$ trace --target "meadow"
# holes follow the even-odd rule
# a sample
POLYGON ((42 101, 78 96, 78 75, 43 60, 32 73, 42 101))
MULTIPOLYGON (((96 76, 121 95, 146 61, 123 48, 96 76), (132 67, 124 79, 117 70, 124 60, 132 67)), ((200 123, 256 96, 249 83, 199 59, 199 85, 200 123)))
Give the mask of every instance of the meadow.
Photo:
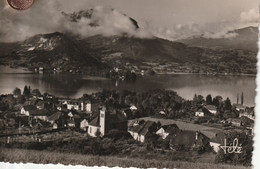
POLYGON ((16 149, 0 148, 0 161, 4 162, 17 163, 22 162, 22 163, 51 164, 56 164, 61 163, 59 164, 70 165, 68 164, 74 165, 97 166, 105 166, 112 167, 117 166, 126 168, 124 167, 152 168, 150 167, 157 168, 170 168, 191 169, 189 168, 196 169, 249 169, 250 167, 241 166, 237 166, 222 164, 205 163, 201 162, 193 163, 194 162, 171 161, 154 160, 134 158, 122 157, 124 158, 113 156, 99 156, 87 155, 68 153, 62 153, 46 151, 41 151, 20 149, 16 149))

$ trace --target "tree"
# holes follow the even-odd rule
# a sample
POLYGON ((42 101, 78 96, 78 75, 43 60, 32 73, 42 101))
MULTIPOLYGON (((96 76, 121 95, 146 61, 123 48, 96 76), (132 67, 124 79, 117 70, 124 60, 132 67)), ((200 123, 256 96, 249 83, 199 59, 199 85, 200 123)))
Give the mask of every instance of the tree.
POLYGON ((231 110, 232 107, 230 99, 227 97, 227 98, 224 102, 224 106, 225 110, 231 110))
POLYGON ((239 94, 237 94, 237 104, 239 104, 239 94))
POLYGON ((243 106, 244 100, 244 96, 242 91, 241 98, 241 103, 243 106))
POLYGON ((23 93, 24 96, 28 98, 30 95, 30 88, 27 87, 27 84, 24 88, 23 93))
POLYGON ((13 92, 14 95, 16 96, 20 96, 21 94, 21 89, 20 89, 16 87, 13 92))
POLYGON ((212 97, 209 93, 209 95, 207 95, 206 99, 206 103, 210 105, 212 104, 212 97))
POLYGON ((41 91, 40 93, 39 89, 33 89, 32 92, 33 95, 36 96, 40 96, 41 95, 41 91))

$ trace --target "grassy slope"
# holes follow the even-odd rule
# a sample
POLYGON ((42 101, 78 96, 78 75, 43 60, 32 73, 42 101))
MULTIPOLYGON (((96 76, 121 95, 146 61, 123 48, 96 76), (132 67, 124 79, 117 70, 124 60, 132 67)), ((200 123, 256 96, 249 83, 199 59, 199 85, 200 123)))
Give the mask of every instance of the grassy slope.
POLYGON ((166 168, 197 169, 246 169, 250 167, 237 166, 225 165, 218 164, 202 163, 195 163, 175 161, 170 161, 148 160, 144 160, 132 158, 122 158, 111 156, 97 156, 87 155, 62 153, 43 151, 28 150, 16 149, 9 149, 3 148, 5 149, 0 149, 0 161, 7 162, 22 162, 26 163, 26 162, 42 164, 50 163, 55 164, 59 163, 67 165, 69 164, 74 165, 99 166, 106 166, 113 167, 111 166, 129 167, 133 167, 146 168, 151 167, 162 168, 166 168))

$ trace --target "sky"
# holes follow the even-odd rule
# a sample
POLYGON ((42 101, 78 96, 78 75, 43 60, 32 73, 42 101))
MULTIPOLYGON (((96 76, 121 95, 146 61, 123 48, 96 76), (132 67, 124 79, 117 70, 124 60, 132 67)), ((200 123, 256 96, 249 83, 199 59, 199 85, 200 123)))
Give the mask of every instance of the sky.
POLYGON ((30 9, 23 11, 17 11, 11 8, 7 5, 6 0, 0 0, 0 41, 10 42, 23 40, 31 36, 41 33, 50 33, 56 31, 73 31, 77 34, 86 36, 90 36, 95 34, 102 33, 109 36, 124 31, 130 32, 130 35, 144 38, 152 35, 171 40, 174 40, 202 34, 208 38, 233 38, 236 34, 231 34, 227 31, 248 26, 257 26, 259 21, 259 8, 260 0, 72 0, 36 0, 30 9), (63 17, 60 12, 72 13, 81 10, 86 10, 94 7, 96 19, 101 19, 102 26, 98 30, 86 26, 91 20, 81 20, 76 24, 69 24, 63 17), (135 19, 143 30, 135 34, 133 29, 124 16, 119 14, 125 14, 135 19), (117 12, 110 12, 111 7, 117 12))

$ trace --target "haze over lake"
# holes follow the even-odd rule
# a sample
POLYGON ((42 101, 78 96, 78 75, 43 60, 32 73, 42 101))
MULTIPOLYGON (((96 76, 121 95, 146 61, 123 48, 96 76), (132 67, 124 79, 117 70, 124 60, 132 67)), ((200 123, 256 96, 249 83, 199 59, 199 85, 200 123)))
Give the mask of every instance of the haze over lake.
POLYGON ((176 91, 181 96, 186 99, 192 99, 195 93, 203 95, 205 97, 210 94, 214 97, 218 95, 222 96, 225 100, 228 96, 234 104, 237 99, 237 94, 244 93, 244 104, 249 105, 254 105, 256 83, 255 82, 255 76, 230 76, 210 75, 188 74, 160 75, 138 77, 138 80, 134 83, 128 83, 121 81, 116 82, 105 78, 93 77, 78 75, 59 73, 61 74, 34 74, 24 71, 21 73, 16 73, 19 71, 8 71, 1 69, 0 78, 1 78, 0 85, 0 93, 3 94, 11 93, 15 87, 23 88, 25 85, 29 85, 33 88, 38 88, 42 92, 47 92, 54 95, 64 97, 75 97, 73 98, 81 97, 84 93, 88 93, 88 94, 106 89, 125 90, 123 89, 138 91, 136 92, 152 89, 167 89, 176 91))

